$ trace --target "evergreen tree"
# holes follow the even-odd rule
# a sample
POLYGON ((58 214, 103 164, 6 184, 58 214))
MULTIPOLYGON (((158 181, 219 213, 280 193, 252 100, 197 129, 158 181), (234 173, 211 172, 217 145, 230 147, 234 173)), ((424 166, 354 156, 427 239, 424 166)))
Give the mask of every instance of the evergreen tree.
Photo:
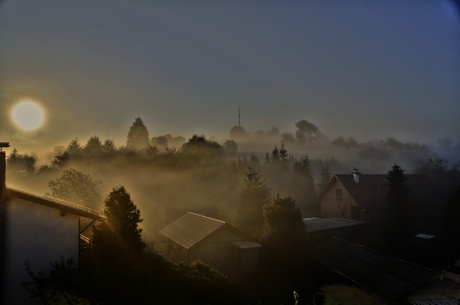
POLYGON ((129 132, 128 132, 126 148, 134 150, 139 150, 145 147, 149 142, 149 133, 141 118, 137 117, 130 128, 129 132))
POLYGON ((263 211, 263 206, 270 202, 270 189, 266 186, 265 181, 260 178, 259 172, 255 170, 252 166, 248 166, 248 169, 246 173, 246 178, 244 179, 245 185, 239 197, 239 202, 237 210, 237 215, 236 219, 238 228, 249 235, 258 238, 262 230, 264 222, 263 211))
POLYGON ((72 159, 76 159, 81 158, 83 150, 78 140, 78 138, 76 138, 70 142, 65 151, 66 152, 67 152, 71 160, 72 159))
POLYGON ((263 243, 272 251, 289 257, 293 254, 299 254, 300 250, 304 247, 307 239, 307 232, 299 209, 296 205, 293 197, 289 196, 282 198, 278 194, 271 203, 263 206, 264 228, 262 238, 263 243))
POLYGON ((91 136, 86 145, 83 149, 83 153, 85 154, 85 157, 99 157, 102 153, 102 144, 98 136, 91 136))
POLYGON ((437 237, 438 252, 440 257, 440 262, 444 264, 457 259, 460 255, 460 186, 458 186, 456 190, 452 193, 444 207, 443 217, 440 230, 437 237))
POLYGON ((317 198, 317 194, 315 186, 313 174, 308 156, 306 156, 297 161, 294 164, 295 180, 300 184, 298 188, 301 192, 297 198, 300 208, 303 213, 319 213, 320 207, 316 202, 317 198))
POLYGON ((106 140, 105 140, 101 147, 102 151, 107 154, 110 154, 116 152, 117 148, 113 141, 108 139, 106 140))
POLYGON ((409 231, 412 220, 412 214, 409 204, 410 192, 405 183, 408 178, 404 175, 404 171, 399 166, 395 164, 385 177, 388 181, 387 186, 389 188, 385 199, 387 206, 385 221, 385 229, 387 240, 387 245, 395 251, 400 253, 407 245, 409 238, 409 231))
POLYGON ((331 175, 329 171, 329 164, 326 162, 324 166, 322 168, 318 185, 317 184, 318 193, 320 193, 325 189, 331 178, 331 175))
POLYGON ((23 172, 30 173, 34 173, 35 169, 36 158, 33 156, 26 154, 19 154, 15 147, 13 150, 8 156, 6 160, 8 172, 12 173, 23 172))
POLYGON ((132 201, 130 195, 126 190, 124 186, 119 186, 114 188, 105 200, 104 214, 106 217, 106 221, 93 228, 93 236, 91 241, 93 246, 92 250, 94 267, 92 277, 96 283, 103 286, 103 290, 106 294, 104 297, 108 303, 116 304, 139 303, 143 303, 137 299, 146 293, 141 291, 147 283, 145 265, 145 244, 141 238, 141 229, 137 226, 143 221, 140 217, 140 211, 132 201))

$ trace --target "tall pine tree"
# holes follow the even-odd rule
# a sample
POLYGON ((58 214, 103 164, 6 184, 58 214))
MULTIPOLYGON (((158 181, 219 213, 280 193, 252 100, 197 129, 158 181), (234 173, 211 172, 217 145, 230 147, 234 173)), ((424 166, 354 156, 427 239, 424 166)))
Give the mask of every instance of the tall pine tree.
POLYGON ((299 190, 301 190, 301 194, 297 195, 296 197, 302 213, 307 214, 319 214, 320 207, 317 203, 317 194, 315 186, 313 174, 308 156, 306 156, 297 161, 294 164, 294 171, 296 174, 295 176, 297 183, 300 183, 299 190))
POLYGON ((397 254, 402 254, 409 240, 409 232, 412 220, 412 215, 409 203, 410 192, 405 183, 408 178, 404 175, 404 171, 399 166, 395 164, 386 176, 388 191, 386 197, 386 202, 387 206, 385 218, 385 229, 388 247, 393 250, 397 254))
POLYGON ((263 210, 263 206, 270 202, 270 189, 266 186, 265 181, 260 178, 259 172, 255 170, 252 166, 248 166, 248 169, 246 173, 246 178, 244 179, 245 185, 239 197, 239 202, 236 219, 238 228, 257 239, 258 239, 262 231, 264 223, 263 210))
POLYGON ((128 149, 137 150, 143 149, 149 142, 149 135, 148 131, 141 118, 137 117, 131 127, 128 133, 126 146, 128 149))

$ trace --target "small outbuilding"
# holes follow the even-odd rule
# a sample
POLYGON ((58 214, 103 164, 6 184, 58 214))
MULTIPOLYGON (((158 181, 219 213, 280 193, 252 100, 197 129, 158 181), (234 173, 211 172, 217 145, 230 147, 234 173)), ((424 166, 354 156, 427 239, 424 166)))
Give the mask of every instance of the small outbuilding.
POLYGON ((158 232, 169 240, 169 255, 172 260, 176 262, 192 262, 196 260, 202 261, 217 269, 227 273, 243 273, 255 271, 258 267, 259 259, 259 251, 262 246, 242 232, 224 221, 204 216, 196 213, 188 212, 158 232))

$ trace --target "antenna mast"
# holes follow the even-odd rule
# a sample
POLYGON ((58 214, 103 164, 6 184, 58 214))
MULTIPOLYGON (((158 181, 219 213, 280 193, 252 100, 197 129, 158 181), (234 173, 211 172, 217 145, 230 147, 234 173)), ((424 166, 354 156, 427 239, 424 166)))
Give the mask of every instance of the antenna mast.
POLYGON ((237 126, 240 126, 240 106, 238 109, 238 123, 239 125, 237 126))

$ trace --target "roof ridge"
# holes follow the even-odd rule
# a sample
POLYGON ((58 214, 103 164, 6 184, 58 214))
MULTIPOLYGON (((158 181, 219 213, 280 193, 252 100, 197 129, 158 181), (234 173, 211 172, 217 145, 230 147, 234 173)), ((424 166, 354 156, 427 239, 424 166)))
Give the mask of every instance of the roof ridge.
POLYGON ((228 222, 217 219, 206 216, 196 213, 188 211, 187 213, 199 216, 203 218, 206 218, 214 221, 219 222, 223 224, 225 224, 228 222))

